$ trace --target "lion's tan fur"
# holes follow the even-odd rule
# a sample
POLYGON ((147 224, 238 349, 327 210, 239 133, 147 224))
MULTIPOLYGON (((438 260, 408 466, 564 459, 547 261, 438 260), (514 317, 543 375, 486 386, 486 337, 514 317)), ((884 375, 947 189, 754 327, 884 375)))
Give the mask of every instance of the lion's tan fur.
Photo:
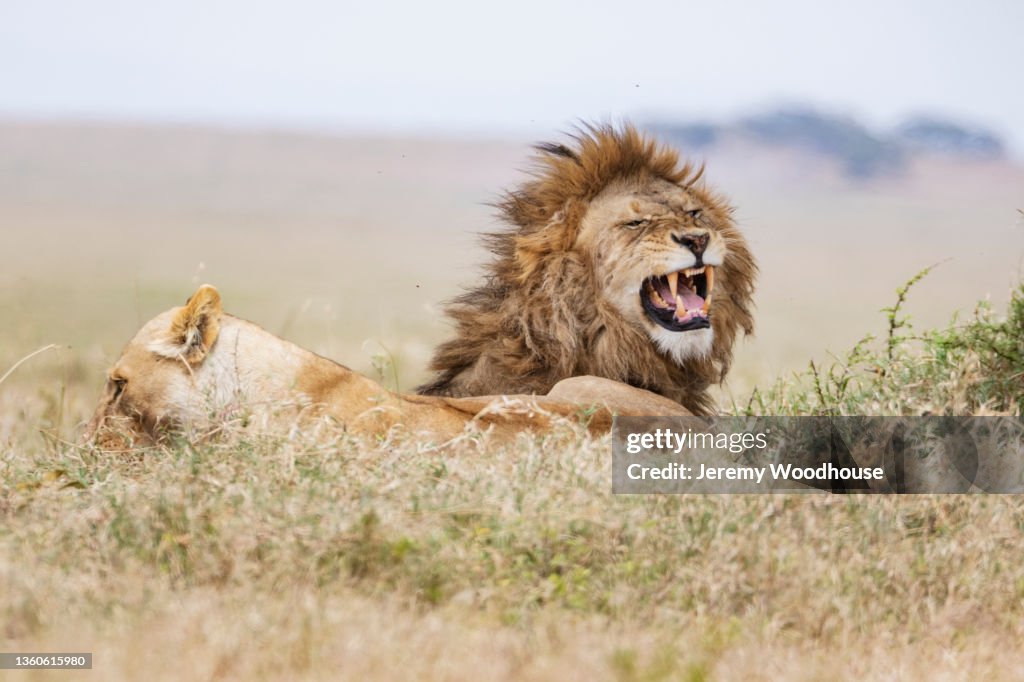
POLYGON ((461 434, 470 422, 509 437, 524 428, 545 429, 555 417, 575 417, 589 408, 596 408, 588 425, 594 432, 610 429, 612 414, 682 414, 658 396, 626 386, 592 378, 578 378, 564 384, 553 397, 520 395, 444 398, 394 393, 368 378, 280 338, 254 324, 222 312, 218 290, 205 284, 182 306, 156 316, 135 335, 109 373, 106 390, 83 437, 111 450, 159 441, 168 430, 185 430, 200 434, 214 429, 226 418, 243 413, 291 410, 312 415, 330 415, 346 430, 363 434, 385 435, 395 428, 441 442, 461 434))
POLYGON ((700 178, 702 171, 681 163, 675 151, 659 145, 628 126, 621 129, 594 126, 577 135, 574 149, 559 145, 540 145, 535 177, 505 197, 498 207, 509 228, 486 237, 495 259, 488 266, 484 283, 455 300, 447 310, 456 327, 456 337, 438 347, 431 364, 436 379, 418 389, 425 394, 458 396, 513 392, 544 394, 563 378, 588 374, 631 384, 671 398, 698 414, 713 409, 706 388, 725 378, 738 332, 752 333, 751 300, 757 266, 732 217, 732 210, 724 198, 706 188, 700 178), (680 232, 706 231, 723 262, 715 270, 715 294, 710 314, 712 328, 677 337, 657 328, 643 315, 638 294, 643 278, 673 271, 681 249, 669 237, 680 232), (628 217, 650 218, 650 224, 638 233, 621 227, 628 217), (697 209, 699 218, 687 218, 697 209))

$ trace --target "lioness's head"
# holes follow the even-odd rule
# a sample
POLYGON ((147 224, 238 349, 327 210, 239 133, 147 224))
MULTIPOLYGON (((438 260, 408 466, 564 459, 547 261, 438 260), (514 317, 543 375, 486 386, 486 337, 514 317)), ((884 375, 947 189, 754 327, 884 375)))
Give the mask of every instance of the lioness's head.
POLYGON ((222 381, 217 380, 217 362, 204 362, 218 339, 222 314, 220 295, 214 287, 203 284, 183 306, 163 313, 147 323, 128 344, 108 374, 104 394, 82 438, 109 449, 150 444, 158 440, 166 427, 178 427, 201 415, 211 391, 223 393, 222 381))

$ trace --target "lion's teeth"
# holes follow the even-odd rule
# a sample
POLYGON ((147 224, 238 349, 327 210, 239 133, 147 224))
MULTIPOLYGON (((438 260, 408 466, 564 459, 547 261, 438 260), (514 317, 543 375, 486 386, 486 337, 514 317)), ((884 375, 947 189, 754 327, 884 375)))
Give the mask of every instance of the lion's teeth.
POLYGON ((667 275, 667 278, 670 291, 673 297, 676 297, 677 293, 678 283, 678 272, 672 272, 667 275))
POLYGON ((706 266, 705 270, 706 276, 706 283, 707 287, 706 292, 709 299, 714 283, 714 268, 711 266, 706 266))
POLYGON ((702 305, 701 309, 706 315, 709 311, 710 306, 711 302, 711 298, 709 294, 708 296, 705 300, 703 305, 702 305))
POLYGON ((687 311, 682 296, 677 294, 675 299, 676 301, 676 315, 681 317, 685 315, 687 311))

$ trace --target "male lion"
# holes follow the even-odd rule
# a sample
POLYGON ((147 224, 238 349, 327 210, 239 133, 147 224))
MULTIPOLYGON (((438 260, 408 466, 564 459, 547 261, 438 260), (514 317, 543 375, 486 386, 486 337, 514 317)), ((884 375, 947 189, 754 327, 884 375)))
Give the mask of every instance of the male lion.
POLYGON ((701 415, 713 409, 707 387, 725 378, 738 330, 752 334, 751 300, 757 268, 746 242, 733 222, 727 200, 698 183, 703 171, 679 162, 678 155, 629 127, 590 127, 575 137, 575 148, 552 144, 539 145, 538 167, 532 179, 505 197, 499 207, 509 229, 486 236, 494 257, 483 284, 454 300, 446 312, 455 321, 457 337, 439 346, 430 364, 437 377, 418 389, 421 394, 459 396, 514 392, 543 394, 567 376, 596 375, 662 394, 701 415))
POLYGON ((199 433, 214 429, 222 419, 242 409, 275 411, 290 405, 308 413, 329 415, 350 431, 366 434, 384 434, 399 425, 408 433, 443 441, 462 433, 469 422, 495 430, 498 436, 511 436, 523 429, 549 428, 553 416, 576 417, 593 408, 589 426, 596 433, 610 428, 612 414, 637 415, 686 415, 685 410, 658 395, 594 377, 576 378, 556 386, 549 396, 489 396, 473 398, 443 398, 393 393, 368 378, 273 335, 258 326, 222 312, 220 293, 212 286, 204 285, 181 307, 164 312, 143 326, 125 349, 109 373, 106 389, 82 438, 108 449, 157 443, 168 430, 189 430, 199 433))

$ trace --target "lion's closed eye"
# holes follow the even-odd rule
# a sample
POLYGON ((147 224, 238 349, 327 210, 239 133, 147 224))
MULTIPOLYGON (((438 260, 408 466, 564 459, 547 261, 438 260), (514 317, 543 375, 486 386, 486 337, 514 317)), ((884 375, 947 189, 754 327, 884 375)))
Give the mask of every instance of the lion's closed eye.
POLYGON ((122 377, 111 377, 110 379, 112 391, 112 399, 117 400, 122 394, 127 383, 127 380, 122 377))

